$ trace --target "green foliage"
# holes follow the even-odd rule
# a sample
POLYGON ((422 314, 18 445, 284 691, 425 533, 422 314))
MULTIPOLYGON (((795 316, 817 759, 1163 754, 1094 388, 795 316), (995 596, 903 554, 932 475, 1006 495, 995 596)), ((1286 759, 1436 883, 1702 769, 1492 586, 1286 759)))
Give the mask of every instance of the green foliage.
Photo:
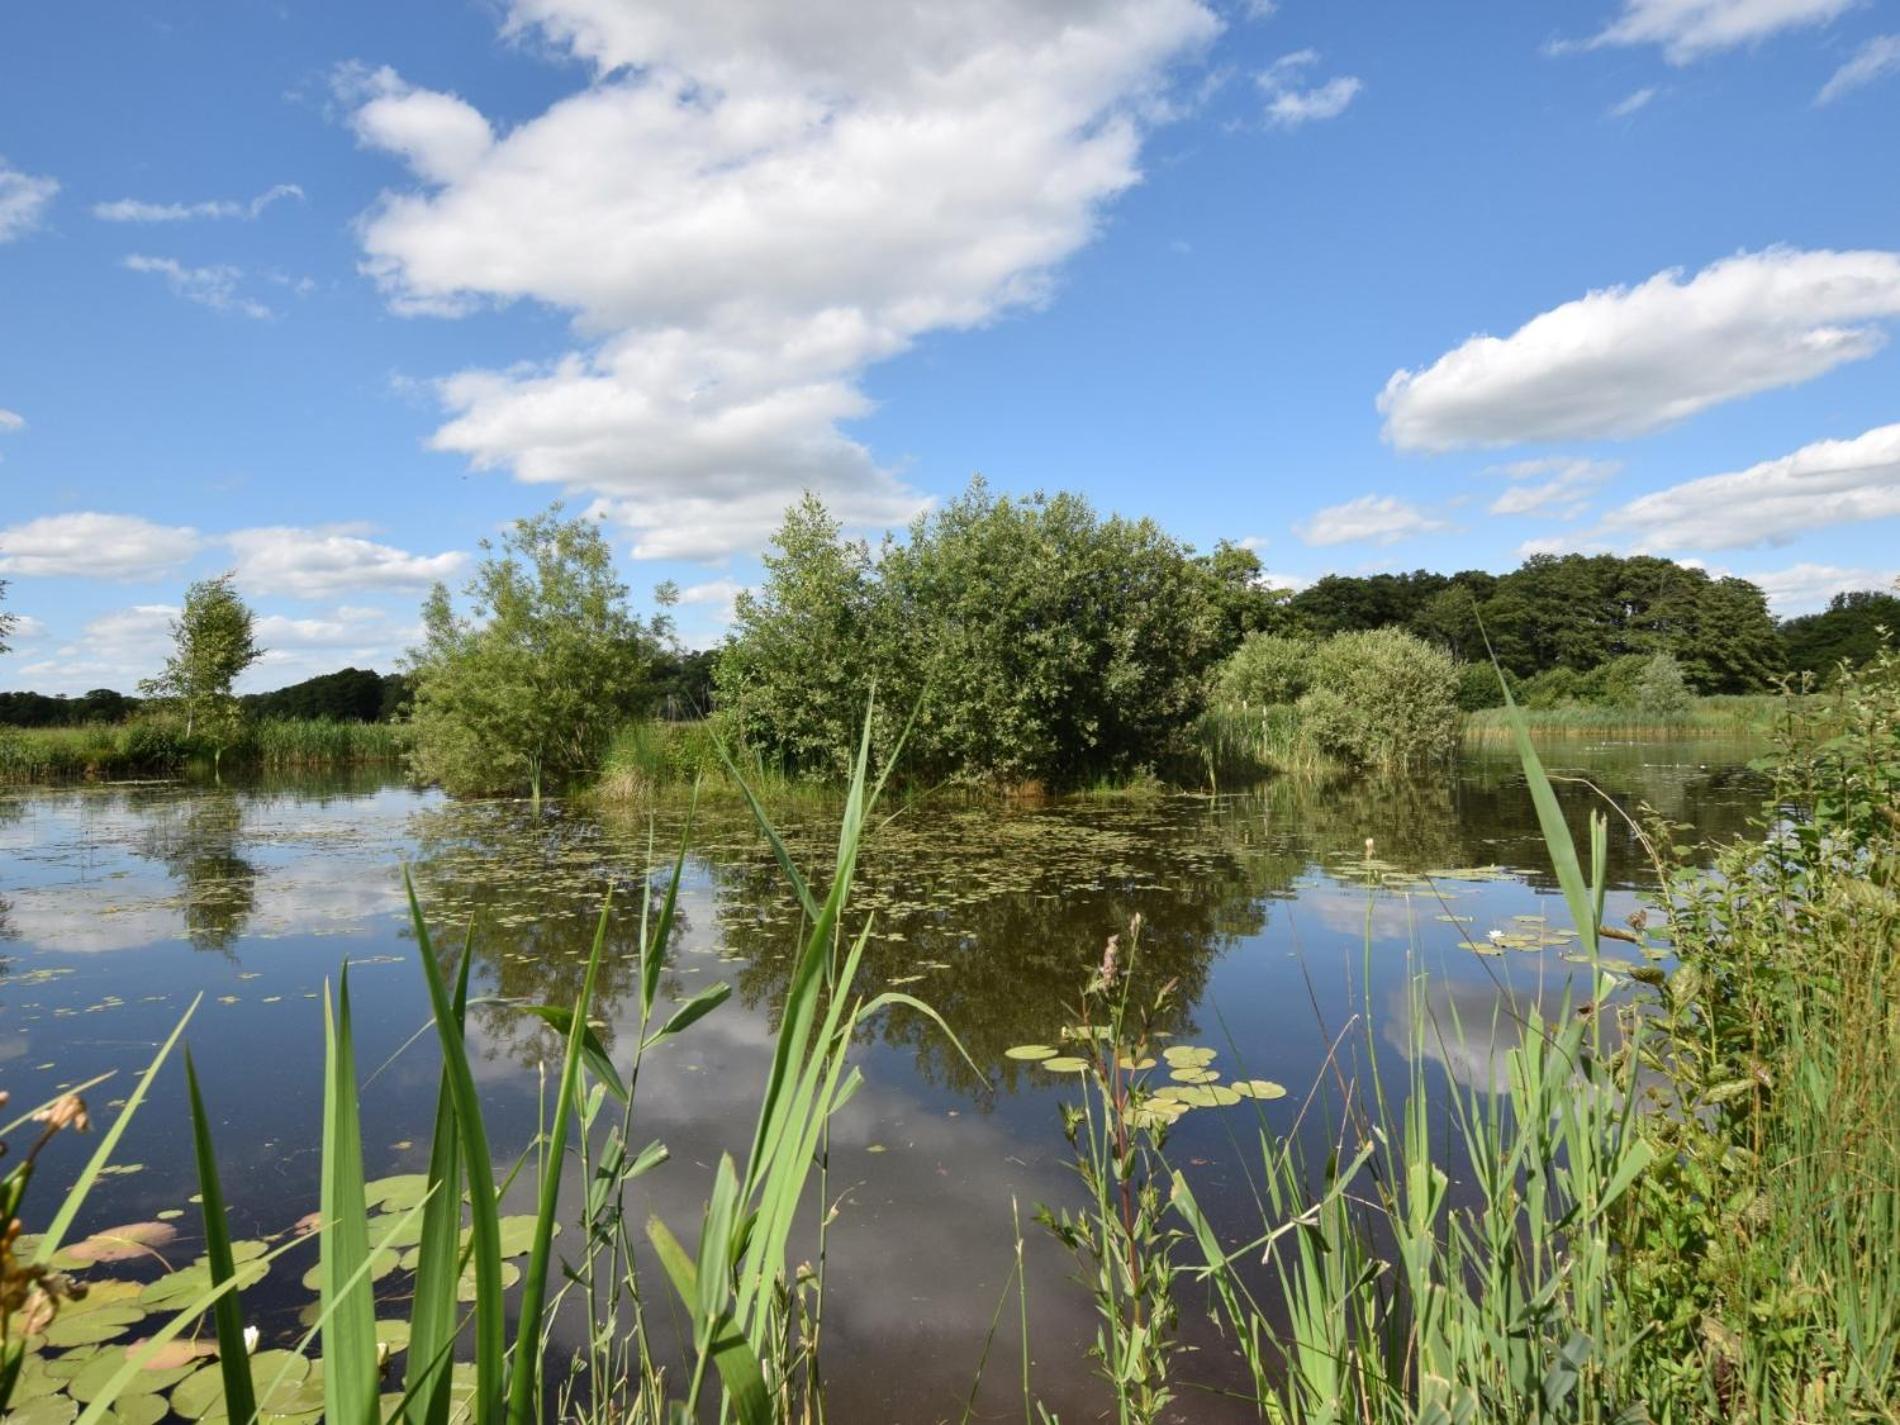
POLYGON ((1693 702, 1682 667, 1672 654, 1660 652, 1648 659, 1637 682, 1632 701, 1636 710, 1647 715, 1665 718, 1678 718, 1687 713, 1693 702))
POLYGON ((1296 703, 1309 687, 1316 645, 1308 639, 1274 634, 1257 633, 1248 636, 1217 670, 1216 689, 1220 702, 1250 708, 1296 703))
POLYGON ((1884 644, 1882 630, 1900 635, 1900 596, 1892 592, 1856 591, 1836 594, 1823 612, 1785 620, 1780 630, 1785 650, 1785 660, 1790 672, 1811 674, 1823 682, 1831 680, 1843 664, 1856 668, 1874 658, 1884 644))
POLYGON ((889 751, 914 698, 921 698, 906 771, 919 779, 1072 786, 1149 767, 1173 751, 1205 699, 1205 674, 1232 628, 1248 619, 1238 550, 1223 556, 1217 572, 1148 522, 1100 517, 1076 495, 997 497, 978 480, 965 494, 912 526, 905 542, 887 541, 875 564, 865 544, 844 540, 837 524, 813 498, 791 511, 766 560, 769 579, 760 594, 743 596, 717 675, 723 717, 740 742, 768 763, 837 780, 848 771, 858 714, 873 687, 900 691, 874 733, 879 751, 889 751))
POLYGON ((180 616, 171 625, 175 647, 160 676, 140 682, 141 694, 160 699, 177 709, 184 719, 187 740, 199 735, 212 744, 215 761, 224 748, 237 740, 243 725, 243 710, 232 690, 236 678, 264 655, 254 638, 254 615, 233 587, 233 572, 188 586, 180 616))
POLYGON ((256 718, 305 719, 369 723, 389 720, 408 705, 410 693, 409 680, 401 674, 381 674, 352 667, 310 678, 267 693, 246 695, 242 700, 247 711, 256 718))
POLYGON ((470 610, 458 616, 446 587, 437 584, 422 609, 426 641, 408 660, 414 683, 415 766, 418 774, 455 794, 529 791, 538 798, 544 786, 596 770, 609 739, 647 698, 647 674, 667 627, 663 616, 642 624, 627 611, 625 587, 615 578, 610 547, 595 520, 562 520, 558 504, 539 516, 518 520, 498 546, 483 541, 487 556, 465 590, 470 610))
POLYGON ((1402 575, 1328 576, 1293 597, 1288 608, 1297 627, 1322 635, 1400 625, 1464 660, 1489 662, 1480 624, 1505 669, 1524 678, 1561 667, 1581 676, 1619 657, 1669 651, 1681 662, 1692 690, 1703 693, 1736 693, 1764 689, 1782 671, 1783 651, 1761 589, 1739 578, 1713 579, 1707 572, 1650 556, 1538 555, 1502 578, 1471 570, 1448 576, 1419 571, 1402 575))
MULTIPOLYGON (((18 626, 18 616, 0 607, 0 655, 10 651, 10 646, 7 640, 18 626)), ((9 581, 0 578, 0 604, 4 604, 9 581)))
MULTIPOLYGON (((1461 663, 1458 668, 1457 706, 1462 712, 1473 712, 1505 706, 1505 694, 1500 682, 1499 670, 1487 663, 1461 663)), ((1517 679, 1505 673, 1505 679, 1517 688, 1517 679)))
POLYGON ((1420 765, 1448 755, 1457 740, 1459 671, 1450 656, 1398 628, 1338 635, 1318 646, 1313 657, 1310 689, 1297 703, 1303 726, 1323 752, 1362 766, 1386 768, 1420 765))
POLYGON ((410 729, 400 724, 368 724, 276 719, 245 725, 235 742, 219 747, 200 731, 187 737, 183 722, 169 714, 155 712, 125 724, 0 730, 0 782, 45 782, 175 773, 210 760, 267 768, 357 765, 401 760, 410 747, 410 729))

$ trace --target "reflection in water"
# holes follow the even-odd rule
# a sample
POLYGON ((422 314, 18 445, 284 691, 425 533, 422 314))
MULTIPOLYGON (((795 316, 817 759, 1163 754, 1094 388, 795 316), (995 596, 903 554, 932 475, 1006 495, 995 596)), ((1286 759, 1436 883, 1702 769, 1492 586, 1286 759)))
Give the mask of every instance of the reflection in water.
MULTIPOLYGON (((906 989, 940 1009, 979 1066, 974 1073, 935 1029, 902 1012, 872 1022, 859 1058, 866 1086, 835 1124, 834 1188, 846 1196, 832 1244, 840 1289, 827 1313, 837 1418, 933 1418, 958 1412, 1012 1256, 1008 1204, 1061 1200, 1073 1189, 1055 1112, 1064 1086, 1003 1050, 1058 1034, 1106 937, 1143 915, 1139 977, 1179 981, 1174 1034, 1219 1049, 1223 1068, 1283 1081, 1293 1096, 1262 1108, 1269 1131, 1288 1133, 1325 1063, 1351 1075, 1372 1039, 1410 1053, 1403 1012, 1421 970, 1435 1032, 1421 1048, 1433 1088, 1493 1089, 1528 1004, 1556 1007, 1570 971, 1558 945, 1477 956, 1466 943, 1543 912, 1564 923, 1520 773, 1509 757, 1485 755, 1436 780, 1283 780, 1239 794, 1012 808, 918 805, 900 808, 866 847, 849 934, 869 924, 863 987, 906 989), (1417 880, 1422 872, 1500 866, 1499 880, 1417 880), (1361 879, 1369 836, 1393 880, 1370 888, 1361 879), (904 1371, 859 1368, 896 1358, 904 1371)), ((470 1026, 496 1153, 510 1161, 536 1131, 538 1067, 557 1057, 550 1030, 509 1003, 572 1002, 607 889, 616 901, 596 1016, 618 1063, 631 1058, 639 893, 671 863, 684 808, 645 821, 499 802, 459 804, 357 775, 247 787, 80 788, 0 797, 0 933, 12 932, 0 1011, 8 1087, 34 1101, 66 1082, 139 1061, 197 992, 208 996, 193 1041, 233 1153, 227 1190, 258 1231, 276 1231, 314 1205, 320 1040, 314 1002, 346 953, 355 963, 361 1063, 380 1068, 363 1101, 371 1172, 420 1171, 437 1076, 427 1045, 398 1052, 426 1018, 399 872, 408 862, 440 945, 458 948, 472 918, 481 996, 470 1026)), ((701 809, 662 991, 673 1002, 725 979, 734 1000, 648 1060, 640 1087, 638 1130, 671 1148, 672 1162, 641 1181, 639 1210, 691 1224, 719 1153, 745 1148, 801 918, 767 846, 742 812, 701 809)), ((1654 747, 1556 752, 1631 809, 1643 802, 1717 840, 1739 832, 1760 794, 1730 748, 1654 747)), ((1071 1416, 1094 1408, 1083 1352, 1093 1331, 1085 1294, 1068 1289, 1062 1257, 1030 1241, 1039 1393, 1071 1416)), ((179 1206, 191 1190, 175 1085, 160 1085, 124 1149, 147 1170, 101 1188, 94 1227, 179 1206)), ((1189 1114, 1170 1140, 1212 1215, 1239 1230, 1250 1196, 1232 1145, 1252 1124, 1217 1112, 1189 1114)), ((829 866, 836 821, 805 806, 782 829, 803 865, 829 866)), ((1633 840, 1613 820, 1609 877, 1621 914, 1645 870, 1633 840)), ((1566 784, 1560 798, 1580 829, 1590 793, 1566 784)), ((288 1322, 298 1305, 293 1272, 279 1304, 288 1322)))

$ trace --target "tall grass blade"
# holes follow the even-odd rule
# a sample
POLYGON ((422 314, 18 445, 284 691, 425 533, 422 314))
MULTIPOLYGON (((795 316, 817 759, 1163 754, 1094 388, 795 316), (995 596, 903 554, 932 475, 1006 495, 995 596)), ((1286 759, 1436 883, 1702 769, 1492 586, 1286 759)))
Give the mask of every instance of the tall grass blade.
POLYGON ((539 1370, 539 1339, 551 1240, 553 1236, 569 1122, 574 1113, 587 1033, 587 1017, 592 1004, 611 919, 611 892, 603 905, 579 997, 572 1011, 572 1019, 540 1185, 537 1214, 518 1314, 518 1333, 508 1397, 507 1425, 525 1425, 536 1411, 539 1370))
POLYGON ((1524 713, 1516 703, 1500 668, 1499 677, 1505 700, 1505 709, 1541 830, 1561 888, 1586 952, 1595 960, 1598 954, 1597 900, 1584 874, 1567 822, 1532 741, 1524 713))
POLYGON ((326 1066, 320 1198, 321 1229, 319 1267, 320 1298, 328 1318, 322 1333, 326 1419, 336 1425, 369 1425, 376 1417, 378 1389, 373 1288, 363 1267, 369 1262, 367 1215, 347 965, 342 971, 334 1012, 326 989, 324 1007, 326 1066))
POLYGON ((143 1102, 151 1084, 179 1039, 202 999, 201 995, 195 997, 140 1078, 134 1089, 46 1228, 35 1250, 33 1264, 44 1266, 59 1248, 91 1189, 110 1160, 112 1154, 134 1115, 143 1102))
POLYGON ((474 1425, 494 1425, 503 1410, 506 1331, 501 1266, 499 1215, 493 1183, 493 1166, 472 1072, 468 1063, 463 1035, 441 974, 411 878, 405 870, 405 884, 421 960, 442 1049, 445 1077, 450 1085, 469 1189, 473 1267, 475 1272, 475 1337, 477 1374, 474 1425))
MULTIPOLYGON (((211 1134, 192 1057, 188 1047, 184 1058, 208 1261, 214 1286, 236 1279, 229 1227, 211 1134)), ((219 1298, 213 1308, 227 1419, 248 1421, 256 1411, 255 1396, 239 1294, 235 1290, 219 1298)))
MULTIPOLYGON (((428 1174, 429 1201, 425 1209, 415 1282, 405 1377, 405 1417, 409 1425, 447 1425, 450 1401, 450 1355, 459 1326, 457 1297, 461 1268, 460 1260, 462 1184, 459 1135, 452 1082, 446 1065, 441 1075, 428 1174)), ((451 1014, 458 1039, 464 1030, 473 942, 465 942, 458 969, 451 1014)))

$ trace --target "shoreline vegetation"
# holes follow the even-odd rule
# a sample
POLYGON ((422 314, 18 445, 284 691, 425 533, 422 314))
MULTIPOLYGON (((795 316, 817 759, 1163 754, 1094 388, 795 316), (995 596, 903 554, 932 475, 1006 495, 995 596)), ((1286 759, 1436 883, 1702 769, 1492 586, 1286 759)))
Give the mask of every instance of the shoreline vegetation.
MULTIPOLYGON (((1275 1425, 1716 1425, 1855 1425, 1892 1418, 1900 1376, 1900 956, 1900 658, 1883 651, 1818 704, 1786 708, 1766 765, 1774 787, 1753 827, 1700 872, 1680 855, 1683 827, 1635 823, 1659 887, 1625 927, 1603 926, 1609 821, 1598 811, 1577 847, 1522 716, 1505 714, 1572 927, 1577 977, 1556 1008, 1514 1003, 1505 1044, 1429 1009, 1430 970, 1409 964, 1403 1087, 1387 1092, 1370 1017, 1342 1032, 1333 1071, 1293 1090, 1154 1032, 1176 988, 1146 971, 1138 913, 1108 944, 1071 1010, 1052 1005, 1049 1042, 1014 1046, 1004 1056, 1074 1087, 1060 1115, 1082 1191, 1033 1220, 1074 1258, 1100 1327, 1089 1356, 1119 1425, 1159 1425, 1205 1390, 1236 1397, 1275 1425), (1211 1219, 1196 1190, 1206 1165, 1171 1155, 1169 1129, 1186 1113, 1252 1113, 1259 1157, 1245 1222, 1211 1219), (1188 1351, 1179 1326, 1186 1312, 1211 1313, 1233 1351, 1188 1351), (1440 1085, 1429 1065, 1470 1052, 1488 1055, 1493 1073, 1440 1085), (1308 1159, 1298 1128, 1311 1114, 1329 1146, 1308 1159)), ((0 1403, 47 1401, 46 1417, 103 1425, 129 1390, 218 1419, 323 1412, 332 1420, 528 1425, 549 1401, 582 1425, 665 1425, 710 1418, 746 1425, 803 1425, 826 1418, 820 1322, 853 1281, 827 1254, 826 1213, 858 1210, 829 1180, 830 1123, 860 1082, 850 1061, 866 1020, 883 1013, 921 1014, 962 1053, 955 1027, 911 995, 853 990, 868 931, 849 934, 855 872, 879 825, 871 719, 859 741, 829 880, 800 872, 754 795, 749 803, 804 914, 750 1152, 711 1164, 672 1162, 660 1142, 635 1153, 642 1055, 720 1009, 730 991, 715 984, 665 1012, 655 1003, 687 847, 646 881, 638 942, 639 1017, 617 1042, 589 1019, 607 917, 573 1002, 519 1007, 554 1027, 566 1046, 543 1129, 517 1165, 536 1211, 500 1219, 493 1160, 463 1033, 470 953, 436 949, 411 890, 414 937, 442 1068, 428 1173, 366 1184, 348 972, 324 999, 322 1207, 308 1233, 233 1244, 218 1175, 214 1083, 201 1086, 183 1049, 207 1254, 155 1286, 128 1283, 112 1242, 68 1241, 69 1229, 192 1017, 159 1050, 72 1184, 32 1181, 46 1139, 87 1126, 88 1106, 72 1092, 16 1120, 31 1130, 0 1184, 11 1316, 0 1317, 0 1403), (278 1324, 257 1356, 243 1294, 293 1251, 315 1293, 302 1335, 278 1324), (699 1222, 645 1215, 643 1176, 664 1171, 698 1182, 699 1222), (160 1375, 140 1374, 208 1314, 216 1331, 160 1375), (587 1189, 579 1202, 561 1196, 570 1142, 587 1189), (552 1347, 560 1314, 585 1327, 571 1356, 552 1347), (817 1231, 811 1263, 791 1251, 795 1229, 817 1231), (392 1271, 374 1269, 379 1251, 415 1243, 392 1271)), ((988 1247, 1012 1262, 986 1342, 972 1339, 973 1404, 1000 1327, 1025 1420, 1043 1418, 1020 1221, 988 1247)), ((1367 856, 1367 905, 1420 879, 1367 856)))
POLYGON ((33 783, 175 776, 195 770, 209 772, 215 767, 278 770, 402 763, 414 745, 412 728, 400 722, 367 723, 311 719, 265 719, 244 724, 234 740, 217 747, 210 739, 187 733, 181 721, 147 716, 122 724, 97 723, 78 727, 0 728, 0 783, 33 783))

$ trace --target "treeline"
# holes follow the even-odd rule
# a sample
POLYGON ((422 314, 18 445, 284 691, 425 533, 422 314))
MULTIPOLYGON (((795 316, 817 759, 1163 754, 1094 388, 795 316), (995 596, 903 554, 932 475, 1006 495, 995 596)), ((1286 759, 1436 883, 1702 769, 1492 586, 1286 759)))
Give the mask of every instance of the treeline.
MULTIPOLYGON (((366 723, 396 721, 406 713, 413 693, 409 676, 346 668, 261 694, 241 695, 237 700, 247 718, 258 720, 298 719, 366 723)), ((145 709, 149 701, 108 689, 96 689, 76 697, 25 692, 0 692, 0 726, 34 728, 123 723, 145 709)))

